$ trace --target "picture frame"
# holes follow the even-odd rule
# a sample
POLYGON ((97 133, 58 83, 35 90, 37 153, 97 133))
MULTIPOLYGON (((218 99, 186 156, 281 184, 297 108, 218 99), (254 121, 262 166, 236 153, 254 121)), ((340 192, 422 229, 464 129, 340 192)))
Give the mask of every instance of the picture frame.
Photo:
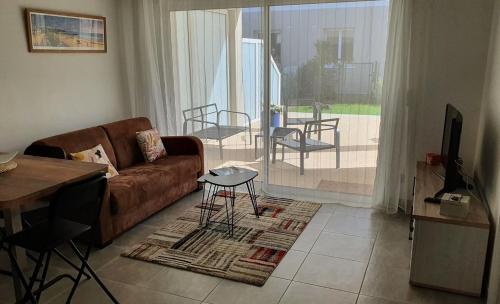
POLYGON ((106 17, 99 16, 46 10, 25 8, 26 29, 28 38, 28 52, 51 53, 107 53, 106 17))

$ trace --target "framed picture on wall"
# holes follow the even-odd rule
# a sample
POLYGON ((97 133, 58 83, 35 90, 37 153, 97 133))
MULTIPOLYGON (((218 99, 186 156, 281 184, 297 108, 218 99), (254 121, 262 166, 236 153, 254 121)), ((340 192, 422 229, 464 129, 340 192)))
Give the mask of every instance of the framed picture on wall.
POLYGON ((32 9, 25 9, 29 52, 106 52, 107 48, 106 25, 106 18, 101 16, 97 16, 32 9))

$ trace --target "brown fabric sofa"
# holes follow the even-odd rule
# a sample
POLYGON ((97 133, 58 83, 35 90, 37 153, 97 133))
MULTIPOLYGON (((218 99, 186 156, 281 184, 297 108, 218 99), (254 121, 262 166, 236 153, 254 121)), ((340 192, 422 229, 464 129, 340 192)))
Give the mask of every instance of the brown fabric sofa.
POLYGON ((161 137, 167 152, 167 157, 151 163, 146 164, 136 140, 136 132, 151 129, 151 122, 146 118, 135 118, 54 136, 36 141, 26 149, 25 154, 50 157, 69 158, 69 154, 88 149, 101 144, 110 160, 119 172, 119 175, 108 180, 108 193, 103 205, 100 222, 97 244, 103 246, 110 243, 115 237, 184 196, 198 189, 197 178, 204 174, 203 144, 198 138, 189 136, 173 136, 161 137))

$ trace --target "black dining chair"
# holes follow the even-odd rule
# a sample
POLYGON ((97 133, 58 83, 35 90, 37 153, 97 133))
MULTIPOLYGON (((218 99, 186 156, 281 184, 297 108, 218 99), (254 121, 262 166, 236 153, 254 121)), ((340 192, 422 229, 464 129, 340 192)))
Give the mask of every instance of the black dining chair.
MULTIPOLYGON (((4 241, 6 237, 6 234, 3 228, 1 226, 0 229, 0 252, 3 250, 7 251, 8 248, 4 245, 4 241)), ((12 274, 9 270, 1 269, 0 270, 0 274, 3 275, 11 276, 12 274)))
POLYGON ((103 290, 114 303, 119 303, 99 278, 89 264, 88 260, 92 246, 92 241, 88 245, 83 254, 74 243, 74 239, 92 240, 95 229, 99 222, 99 218, 107 185, 107 179, 103 176, 99 176, 61 188, 50 203, 48 218, 6 238, 9 248, 8 253, 15 270, 26 292, 22 302, 30 301, 36 304, 45 290, 63 278, 67 278, 74 282, 66 303, 70 302, 86 269, 103 290), (74 253, 81 263, 76 277, 66 274, 59 275, 46 283, 46 278, 51 256, 55 249, 64 244, 69 244, 74 253), (13 246, 18 246, 38 254, 33 272, 28 282, 24 276, 13 254, 13 246), (34 290, 35 282, 39 282, 38 288, 34 290), (39 278, 40 270, 42 276, 39 278))

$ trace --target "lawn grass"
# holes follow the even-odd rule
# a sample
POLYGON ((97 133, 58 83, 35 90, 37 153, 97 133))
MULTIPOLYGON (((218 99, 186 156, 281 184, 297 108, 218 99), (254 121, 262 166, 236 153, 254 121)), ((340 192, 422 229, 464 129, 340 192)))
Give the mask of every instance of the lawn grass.
MULTIPOLYGON (((364 104, 334 104, 328 109, 324 109, 321 113, 334 114, 344 114, 365 115, 380 115, 381 111, 380 105, 364 104)), ((312 106, 290 106, 288 109, 289 112, 312 113, 312 106)))

